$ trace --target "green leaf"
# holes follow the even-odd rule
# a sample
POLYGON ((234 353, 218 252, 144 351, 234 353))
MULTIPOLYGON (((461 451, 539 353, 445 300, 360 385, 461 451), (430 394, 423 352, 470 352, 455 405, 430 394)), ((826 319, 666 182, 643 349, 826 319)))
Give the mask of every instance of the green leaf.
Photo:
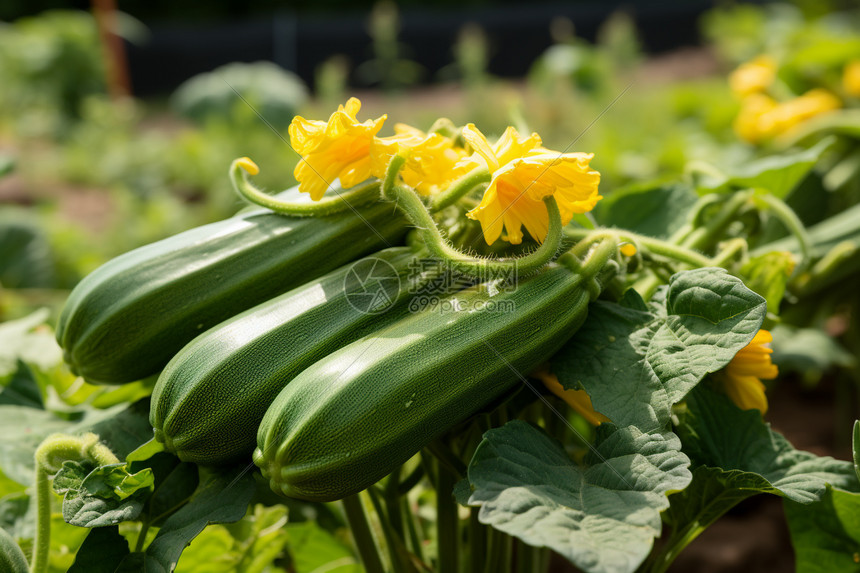
POLYGON ((804 122, 795 129, 790 132, 790 138, 785 138, 780 142, 786 145, 793 145, 819 138, 825 135, 844 135, 851 138, 860 139, 860 109, 847 109, 845 110, 838 110, 812 118, 808 121, 804 122))
POLYGON ((614 191, 599 203, 595 209, 595 216, 602 225, 621 228, 657 238, 666 238, 679 229, 686 221, 688 212, 699 198, 691 187, 682 183, 638 185, 614 191))
POLYGON ((472 491, 468 504, 480 507, 479 520, 535 546, 549 547, 589 573, 608 571, 634 571, 649 553, 654 539, 661 531, 660 512, 668 507, 667 492, 685 488, 691 479, 688 459, 680 450, 679 439, 672 434, 644 433, 632 427, 619 429, 608 423, 598 427, 596 444, 582 468, 569 459, 562 445, 541 431, 521 421, 513 421, 500 428, 487 431, 467 470, 472 491))
POLYGON ((748 288, 766 298, 768 311, 777 314, 785 292, 787 283, 796 263, 796 259, 791 253, 784 251, 773 251, 750 258, 741 269, 740 274, 748 288))
POLYGON ((801 573, 828 573, 838 571, 860 571, 860 494, 846 492, 829 488, 820 503, 805 506, 785 500, 784 505, 796 558, 796 572, 801 573))
POLYGON ((75 561, 67 573, 116 573, 120 562, 130 554, 128 543, 118 530, 118 526, 91 529, 83 543, 76 553, 75 561))
POLYGON ((52 486, 55 493, 62 495, 71 490, 79 490, 83 481, 97 466, 88 460, 81 461, 67 460, 63 462, 61 468, 52 481, 52 486))
POLYGON ((123 408, 116 414, 96 423, 91 426, 91 431, 100 436, 101 441, 105 443, 121 460, 128 454, 152 438, 153 431, 149 421, 150 399, 147 397, 123 408))
POLYGON ((67 489, 63 503, 63 517, 66 522, 76 526, 93 528, 117 524, 121 522, 136 519, 143 509, 143 505, 153 489, 154 477, 151 470, 147 468, 132 474, 124 463, 114 464, 98 467, 94 469, 76 484, 85 466, 80 464, 74 467, 66 461, 62 470, 71 469, 62 476, 62 487, 67 489))
POLYGON ((361 573, 363 569, 349 547, 312 521, 308 521, 300 523, 287 524, 284 528, 288 535, 288 550, 296 571, 300 573, 318 571, 331 571, 335 573, 361 573))
POLYGON ((717 191, 727 188, 751 188, 762 189, 784 200, 791 192, 809 173, 823 154, 834 142, 835 138, 826 138, 812 147, 799 151, 792 151, 776 155, 771 155, 742 164, 729 171, 724 179, 716 179, 705 184, 700 188, 700 192, 704 191, 709 192, 717 191))
POLYGON ((764 423, 758 410, 741 410, 727 397, 708 388, 700 387, 689 395, 686 402, 688 412, 678 430, 684 450, 696 466, 705 466, 714 471, 727 488, 751 491, 755 493, 772 493, 800 503, 810 503, 821 498, 828 484, 845 489, 856 489, 858 485, 851 463, 797 450, 780 434, 764 423))
POLYGON ((796 372, 802 374, 807 379, 812 376, 819 377, 826 371, 833 367, 852 368, 856 362, 855 357, 841 346, 837 341, 818 329, 793 327, 788 325, 780 324, 771 329, 773 340, 772 346, 774 350, 773 360, 778 366, 781 372, 796 372))
POLYGON ((243 467, 212 471, 201 478, 201 484, 188 503, 164 521, 157 535, 145 552, 147 572, 169 573, 175 567, 184 548, 210 523, 230 523, 240 520, 244 516, 255 489, 255 482, 251 474, 243 467))
POLYGON ((0 405, 19 405, 39 409, 44 409, 40 387, 31 369, 23 362, 19 360, 17 366, 16 370, 8 379, 5 386, 0 391, 0 405))
POLYGON ((646 305, 635 291, 629 290, 619 304, 599 301, 590 305, 588 320, 552 360, 552 368, 565 388, 585 388, 595 408, 620 426, 633 425, 644 431, 660 431, 666 427, 670 419, 672 405, 678 402, 709 373, 719 370, 750 342, 760 327, 766 313, 766 301, 722 269, 704 268, 675 274, 668 287, 659 290, 650 304, 646 305))
POLYGON ((62 353, 51 332, 42 326, 50 315, 48 309, 41 309, 25 317, 0 324, 0 384, 17 371, 19 360, 37 366, 43 370, 49 369, 62 361, 62 353))
POLYGON ((155 488, 146 505, 143 519, 154 526, 159 526, 189 500, 196 490, 199 482, 197 466, 186 462, 181 462, 170 454, 161 453, 148 460, 146 465, 137 463, 132 464, 133 471, 143 467, 150 467, 155 475, 155 488))

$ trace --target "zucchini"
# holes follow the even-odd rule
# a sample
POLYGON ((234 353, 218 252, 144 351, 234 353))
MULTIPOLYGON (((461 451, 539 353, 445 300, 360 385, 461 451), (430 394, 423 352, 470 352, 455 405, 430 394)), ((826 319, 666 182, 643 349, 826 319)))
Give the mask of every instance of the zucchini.
MULTIPOLYGON (((187 231, 132 251, 111 260, 83 279, 71 294, 61 314, 56 335, 72 371, 92 383, 115 384, 139 380, 158 373, 179 350, 201 332, 249 308, 326 273, 358 257, 398 242, 405 232, 405 223, 390 204, 379 202, 329 217, 293 218, 258 209, 187 231)), ((371 180, 362 185, 378 185, 371 180)))
POLYGON ((270 406, 259 428, 254 460, 277 494, 316 501, 336 500, 365 489, 395 469, 436 438, 514 388, 526 374, 545 361, 577 330, 586 318, 590 279, 556 263, 518 283, 517 289, 489 295, 487 285, 477 285, 442 300, 442 304, 425 309, 350 344, 310 366, 285 387, 270 406), (493 305, 495 310, 474 311, 482 305, 493 305), (444 309, 454 305, 461 310, 444 309))
POLYGON ((198 336, 175 356, 160 375, 153 392, 150 419, 157 440, 182 460, 207 465, 217 465, 250 458, 255 446, 256 430, 268 407, 284 386, 304 369, 338 348, 393 321, 406 312, 413 293, 432 282, 440 274, 432 270, 424 273, 414 272, 420 262, 409 248, 399 247, 385 250, 355 262, 240 314, 198 336), (377 293, 384 300, 370 314, 360 305, 372 302, 377 293))

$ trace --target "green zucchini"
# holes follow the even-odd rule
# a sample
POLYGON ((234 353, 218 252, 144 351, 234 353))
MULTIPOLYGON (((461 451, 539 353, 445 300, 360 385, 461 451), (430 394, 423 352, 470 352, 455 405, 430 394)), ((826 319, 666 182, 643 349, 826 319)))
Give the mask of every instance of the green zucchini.
POLYGON ((408 247, 386 249, 357 261, 238 315, 198 336, 174 357, 161 374, 153 392, 150 419, 157 440, 184 461, 208 465, 222 464, 250 458, 255 446, 256 430, 268 407, 284 386, 305 368, 346 344, 387 324, 406 313, 413 294, 431 285, 440 274, 437 269, 419 273, 420 260, 408 247))
POLYGON ((272 403, 259 428, 254 459, 275 492, 291 497, 323 501, 339 499, 367 488, 413 456, 434 439, 522 383, 520 378, 548 359, 579 327, 586 318, 590 296, 584 276, 554 263, 539 273, 520 281, 516 289, 490 295, 487 284, 474 286, 348 345, 310 366, 286 386, 272 403))
POLYGON ((405 232, 405 223, 390 204, 378 202, 336 215, 316 218, 291 218, 258 209, 188 231, 132 251, 111 260, 83 279, 71 294, 61 314, 56 335, 72 371, 93 383, 110 384, 132 382, 158 373, 179 350, 201 332, 245 310, 378 249, 397 244, 405 232))
POLYGON ((26 558, 19 546, 9 534, 2 528, 0 528, 0 570, 4 573, 28 573, 29 569, 26 558))

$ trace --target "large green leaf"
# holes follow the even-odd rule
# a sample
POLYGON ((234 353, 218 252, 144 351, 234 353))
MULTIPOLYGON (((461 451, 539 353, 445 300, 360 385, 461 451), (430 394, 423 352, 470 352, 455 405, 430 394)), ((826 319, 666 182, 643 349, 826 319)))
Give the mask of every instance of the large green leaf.
POLYGON ((727 488, 751 491, 755 493, 772 493, 799 503, 810 503, 821 498, 828 483, 844 489, 857 489, 857 480, 851 463, 794 449, 786 439, 763 422, 761 415, 757 410, 741 410, 725 396, 702 386, 689 395, 686 401, 688 413, 677 430, 682 440, 683 448, 695 465, 712 468, 727 488))
POLYGON ((670 507, 663 517, 672 529, 663 549, 656 557, 657 561, 670 560, 673 553, 683 547, 739 502, 756 494, 767 493, 778 495, 797 504, 809 504, 821 498, 829 484, 855 488, 857 481, 850 463, 795 450, 788 441, 765 424, 758 410, 742 411, 725 396, 703 386, 698 387, 687 397, 686 406, 677 429, 683 445, 683 451, 689 455, 694 466, 692 483, 684 490, 670 496, 670 507))
POLYGON ((633 427, 617 428, 610 423, 598 427, 594 450, 586 457, 584 466, 579 466, 568 457, 562 445, 541 431, 521 421, 514 421, 486 433, 468 468, 468 478, 471 489, 468 505, 480 506, 479 520, 533 545, 550 547, 588 573, 634 571, 649 553, 654 539, 661 531, 660 512, 668 507, 667 491, 684 489, 690 481, 689 460, 681 451, 679 440, 672 434, 644 433, 633 427))
POLYGON ((829 488, 820 503, 804 505, 788 501, 783 502, 796 557, 796 572, 801 573, 829 573, 839 571, 860 571, 860 494, 829 488))
POLYGON ((699 198, 690 186, 681 183, 661 184, 639 185, 615 191, 599 202, 595 210, 595 216, 602 225, 620 228, 659 238, 666 238, 681 227, 686 221, 688 212, 699 198))
MULTIPOLYGON (((212 470, 202 477, 200 485, 187 503, 163 522, 156 537, 145 551, 145 572, 150 573, 169 573, 176 565, 184 548, 210 523, 230 523, 238 521, 244 516, 255 489, 255 482, 251 474, 243 468, 231 468, 220 470, 212 470)), ((140 559, 133 555, 128 558, 140 559)))
POLYGON ((590 306, 588 320, 552 360, 552 368, 565 388, 584 388, 590 396, 595 408, 620 426, 634 425, 646 432, 664 430, 670 419, 672 405, 680 401, 707 374, 721 369, 751 340, 760 327, 766 313, 766 301, 722 269, 705 268, 674 274, 668 287, 659 291, 647 306, 635 291, 629 289, 620 303, 598 302, 590 306))
POLYGON ((130 553, 127 540, 118 531, 118 526, 113 526, 92 529, 77 552, 74 563, 67 573, 114 573, 118 570, 118 566, 123 560, 130 553))
POLYGON ((724 177, 712 177, 707 181, 700 184, 700 191, 712 192, 730 188, 754 188, 764 190, 780 198, 786 198, 791 192, 809 173, 823 154, 834 142, 834 138, 826 138, 808 149, 777 154, 754 160, 738 165, 726 173, 724 177))

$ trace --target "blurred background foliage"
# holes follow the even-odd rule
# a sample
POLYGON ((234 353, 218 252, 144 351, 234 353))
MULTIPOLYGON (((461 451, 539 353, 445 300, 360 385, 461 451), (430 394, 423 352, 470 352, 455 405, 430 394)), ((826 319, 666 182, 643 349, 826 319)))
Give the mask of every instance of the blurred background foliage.
MULTIPOLYGON (((690 177, 689 166, 704 162, 724 169, 762 153, 759 148, 740 142, 731 127, 740 105, 730 92, 725 76, 740 63, 765 52, 784 56, 780 76, 787 86, 834 83, 839 66, 853 53, 859 53, 856 13, 838 13, 844 3, 740 4, 709 8, 709 2, 693 3, 700 25, 699 44, 651 54, 641 26, 653 26, 655 4, 645 2, 609 14, 594 31, 565 16, 545 20, 545 51, 538 51, 522 77, 506 77, 496 72, 506 37, 497 22, 481 26, 481 15, 516 8, 513 3, 457 2, 479 15, 446 31, 452 39, 442 67, 423 60, 403 25, 415 4, 326 2, 288 7, 297 14, 323 14, 334 9, 361 19, 367 52, 333 54, 303 76, 266 61, 232 62, 201 73, 168 90, 143 97, 120 97, 113 93, 98 25, 87 2, 4 2, 0 17, 11 20, 0 27, 0 222, 4 261, 0 269, 0 319, 14 318, 46 303, 55 308, 78 279, 115 255, 197 225, 229 216, 242 206, 227 181, 226 168, 236 156, 252 156, 262 168, 258 181, 272 191, 290 186, 297 157, 285 143, 286 128, 295 114, 322 119, 351 94, 363 100, 362 118, 390 115, 382 134, 390 134, 395 121, 426 128, 440 115, 459 123, 474 122, 487 134, 500 134, 508 124, 540 133, 547 147, 594 152, 604 196, 632 182, 690 177)), ((198 6, 124 1, 114 27, 128 49, 147 42, 147 22, 157 20, 201 23, 257 16, 275 11, 276 2, 224 2, 198 6)), ((551 6, 538 5, 535 13, 551 13, 551 6)), ((591 10, 594 3, 572 3, 591 10)))

